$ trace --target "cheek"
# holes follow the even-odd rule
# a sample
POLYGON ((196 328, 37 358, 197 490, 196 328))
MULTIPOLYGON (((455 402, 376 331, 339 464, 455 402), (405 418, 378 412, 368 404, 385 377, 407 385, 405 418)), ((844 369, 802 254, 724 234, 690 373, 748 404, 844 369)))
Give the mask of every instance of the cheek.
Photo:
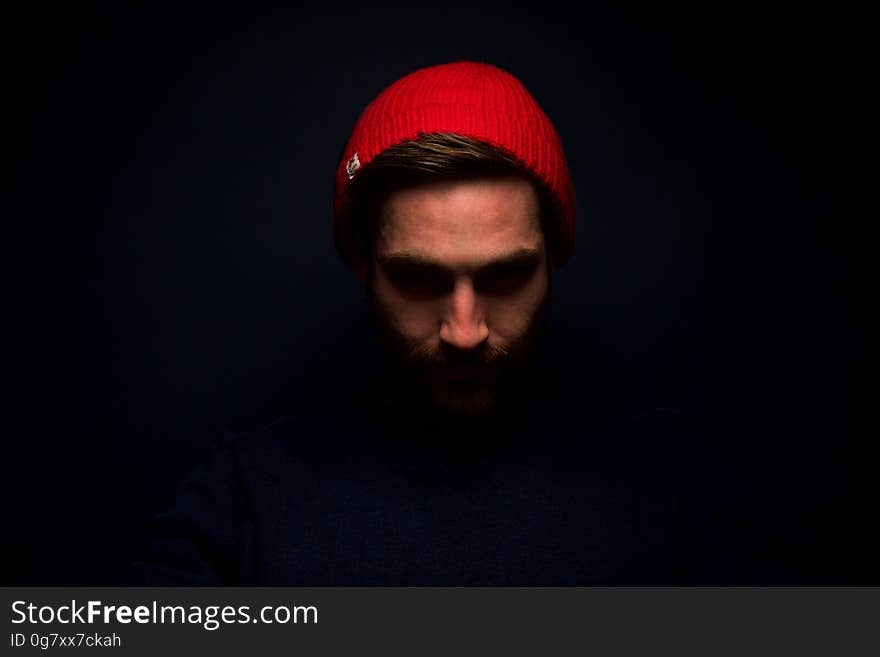
POLYGON ((439 326, 442 309, 442 302, 434 301, 414 301, 401 295, 384 279, 377 277, 374 287, 375 300, 381 305, 387 317, 392 323, 398 333, 409 340, 422 344, 428 343, 439 339, 439 326))
POLYGON ((486 307, 490 330, 490 342, 494 339, 497 344, 507 344, 517 339, 527 332, 538 308, 547 291, 547 280, 545 274, 537 277, 525 287, 511 294, 500 297, 488 298, 486 307))

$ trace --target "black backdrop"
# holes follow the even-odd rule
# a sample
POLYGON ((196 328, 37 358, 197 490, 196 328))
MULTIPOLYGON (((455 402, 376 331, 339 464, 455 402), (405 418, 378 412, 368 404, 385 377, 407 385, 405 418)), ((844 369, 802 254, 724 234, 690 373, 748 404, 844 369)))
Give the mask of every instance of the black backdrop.
POLYGON ((552 339, 564 377, 596 381, 596 391, 641 403, 681 407, 745 442, 788 545, 796 581, 806 583, 874 582, 863 534, 873 501, 860 471, 861 437, 852 412, 851 365, 857 349, 848 308, 848 261, 835 184, 846 93, 841 71, 841 24, 828 16, 734 5, 725 10, 604 11, 531 5, 487 8, 279 10, 252 5, 133 6, 129 3, 65 3, 6 14, 4 48, 7 147, 14 165, 4 202, 6 370, 10 387, 1 405, 8 472, 5 584, 106 584, 141 535, 144 520, 171 500, 175 484, 201 457, 221 427, 260 423, 309 386, 332 384, 360 354, 364 308, 359 286, 334 255, 329 222, 331 182, 337 157, 360 110, 387 84, 418 67, 464 58, 491 62, 517 75, 542 104, 563 137, 579 203, 576 254, 557 277, 552 339))

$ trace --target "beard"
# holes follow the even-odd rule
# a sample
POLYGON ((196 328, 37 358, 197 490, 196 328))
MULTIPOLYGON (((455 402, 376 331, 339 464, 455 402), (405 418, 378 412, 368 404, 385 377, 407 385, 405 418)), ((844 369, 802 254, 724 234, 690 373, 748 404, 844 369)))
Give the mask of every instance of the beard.
POLYGON ((386 401, 400 410, 432 421, 480 420, 498 416, 521 407, 524 376, 545 332, 550 306, 550 285, 533 313, 523 333, 509 343, 498 346, 485 343, 478 348, 462 350, 442 342, 436 348, 418 344, 401 335, 392 318, 370 292, 369 298, 372 323, 384 360, 384 393, 386 401))

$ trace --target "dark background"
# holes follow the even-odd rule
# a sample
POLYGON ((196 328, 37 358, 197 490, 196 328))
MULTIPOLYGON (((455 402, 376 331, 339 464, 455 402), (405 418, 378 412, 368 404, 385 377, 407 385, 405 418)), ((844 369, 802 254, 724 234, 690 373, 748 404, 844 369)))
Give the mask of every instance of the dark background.
POLYGON ((14 171, 4 180, 4 310, 9 388, 1 403, 8 485, 4 584, 107 584, 141 537, 145 520, 170 502, 176 482, 198 462, 223 426, 249 426, 277 414, 291 398, 346 376, 363 353, 364 306, 358 283, 335 256, 330 230, 331 186, 336 160, 361 109, 386 85, 418 67, 464 58, 491 62, 518 76, 543 106, 563 137, 579 203, 575 257, 558 273, 551 344, 564 378, 593 382, 596 393, 638 404, 676 406, 745 445, 770 516, 783 540, 794 583, 877 583, 865 532, 875 522, 863 446, 868 437, 856 420, 853 367, 862 346, 852 325, 851 217, 841 211, 838 183, 848 122, 849 58, 846 20, 768 6, 607 11, 546 5, 418 9, 272 9, 247 3, 160 8, 119 3, 68 3, 7 12, 4 20, 6 140, 14 171))

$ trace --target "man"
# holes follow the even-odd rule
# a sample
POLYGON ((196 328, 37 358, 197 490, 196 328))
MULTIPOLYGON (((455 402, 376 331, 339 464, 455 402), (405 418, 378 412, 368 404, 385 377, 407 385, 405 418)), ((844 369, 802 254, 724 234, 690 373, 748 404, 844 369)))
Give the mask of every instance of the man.
POLYGON ((383 366, 364 380, 341 373, 339 388, 258 430, 224 436, 211 462, 190 479, 173 507, 155 521, 152 539, 133 569, 139 583, 326 585, 526 585, 724 583, 750 581, 747 508, 715 495, 741 492, 734 480, 723 479, 724 458, 701 457, 706 443, 669 413, 641 413, 622 418, 595 405, 578 381, 560 380, 541 359, 541 335, 548 319, 552 274, 573 252, 575 219, 573 190, 559 137, 548 118, 517 78, 489 64, 459 62, 417 70, 384 90, 362 113, 338 163, 332 225, 338 252, 366 288, 383 366))

